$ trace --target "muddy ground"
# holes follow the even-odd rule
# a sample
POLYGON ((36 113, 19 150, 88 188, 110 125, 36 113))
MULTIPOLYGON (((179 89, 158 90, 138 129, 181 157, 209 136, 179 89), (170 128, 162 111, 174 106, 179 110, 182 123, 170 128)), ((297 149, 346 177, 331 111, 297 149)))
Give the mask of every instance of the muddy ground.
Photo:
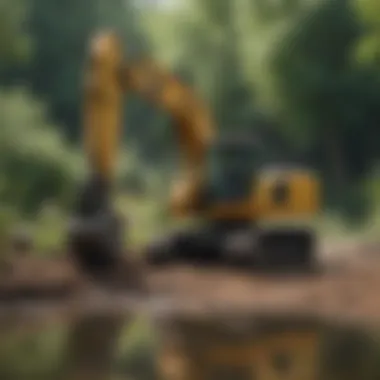
POLYGON ((134 263, 134 269, 123 268, 121 277, 124 287, 100 292, 91 280, 78 272, 70 261, 64 258, 56 259, 47 259, 28 257, 15 258, 4 264, 0 280, 0 309, 4 310, 27 303, 50 302, 84 305, 84 300, 97 299, 99 304, 107 303, 118 308, 134 309, 148 300, 149 307, 155 307, 156 311, 192 314, 213 312, 229 314, 244 313, 270 313, 305 314, 346 321, 358 321, 368 324, 380 322, 380 298, 378 294, 380 287, 380 243, 338 245, 330 250, 326 249, 320 254, 321 272, 311 275, 271 274, 262 275, 237 270, 192 268, 187 266, 158 269, 145 268, 138 263, 134 263), (145 289, 144 293, 129 292, 127 278, 140 273, 145 289))

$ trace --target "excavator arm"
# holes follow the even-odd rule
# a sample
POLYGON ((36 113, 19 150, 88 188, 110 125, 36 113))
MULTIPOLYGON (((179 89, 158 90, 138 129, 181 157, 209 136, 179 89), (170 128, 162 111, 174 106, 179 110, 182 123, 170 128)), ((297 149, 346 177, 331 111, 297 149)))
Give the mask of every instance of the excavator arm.
POLYGON ((195 210, 198 202, 202 179, 202 171, 206 150, 214 138, 215 126, 207 109, 197 97, 194 92, 171 73, 161 67, 151 60, 147 59, 125 66, 123 73, 123 82, 125 90, 130 89, 152 104, 159 107, 171 115, 173 123, 184 159, 183 177, 176 181, 172 189, 171 200, 171 209, 175 215, 186 215, 195 210))
POLYGON ((122 61, 122 47, 117 37, 111 33, 100 33, 93 40, 90 46, 89 64, 87 68, 85 85, 84 112, 85 144, 91 168, 99 176, 109 182, 112 178, 116 159, 117 145, 119 141, 122 111, 122 97, 129 91, 135 92, 145 100, 167 112, 172 118, 172 124, 175 129, 184 159, 183 177, 173 185, 171 197, 171 207, 174 214, 181 215, 186 215, 194 209, 198 199, 205 152, 214 137, 215 128, 207 109, 199 100, 193 91, 172 74, 151 60, 145 59, 132 63, 122 61))
POLYGON ((105 182, 110 182, 114 173, 114 167, 116 160, 117 145, 119 140, 122 110, 122 100, 123 90, 117 74, 120 70, 122 62, 121 46, 116 36, 110 33, 105 34, 100 34, 91 41, 85 73, 84 88, 83 111, 84 139, 85 148, 88 158, 90 169, 97 177, 101 177, 105 182))
POLYGON ((208 111, 198 99, 190 88, 186 86, 171 73, 165 70, 154 62, 150 60, 142 60, 130 65, 127 65, 124 74, 124 78, 125 88, 129 88, 134 91, 147 100, 166 111, 173 118, 173 125, 178 135, 180 145, 186 157, 187 165, 192 168, 202 165, 206 146, 211 142, 214 137, 214 126, 208 111))
POLYGON ((117 159, 118 145, 121 132, 123 99, 128 91, 133 91, 154 105, 168 112, 173 117, 173 123, 185 160, 184 178, 176 183, 172 189, 171 200, 172 211, 178 215, 187 215, 196 209, 200 194, 204 155, 213 137, 214 129, 213 123, 207 111, 192 91, 171 74, 149 59, 133 63, 123 61, 123 49, 117 36, 111 32, 102 32, 95 36, 90 43, 85 71, 83 109, 84 142, 90 173, 78 198, 73 220, 69 232, 70 251, 83 269, 94 273, 98 271, 104 272, 104 267, 115 269, 118 265, 121 249, 121 231, 120 220, 112 208, 110 196, 117 159))

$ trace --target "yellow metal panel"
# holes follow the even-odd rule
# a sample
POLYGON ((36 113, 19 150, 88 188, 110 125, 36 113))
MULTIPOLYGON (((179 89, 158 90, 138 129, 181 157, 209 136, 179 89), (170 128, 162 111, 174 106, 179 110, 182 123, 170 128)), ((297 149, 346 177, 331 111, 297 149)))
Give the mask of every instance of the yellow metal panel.
POLYGON ((240 220, 255 219, 257 214, 255 208, 255 204, 250 200, 246 200, 239 202, 232 202, 220 204, 216 204, 206 211, 206 217, 212 219, 219 219, 240 220))
POLYGON ((83 117, 85 140, 85 147, 92 169, 103 177, 109 180, 114 173, 115 159, 120 138, 120 134, 122 107, 122 90, 118 82, 117 74, 122 63, 121 46, 117 36, 112 33, 105 32, 95 36, 91 42, 85 78, 84 91, 83 117))
POLYGON ((320 209, 320 181, 313 171, 290 171, 264 172, 260 173, 256 181, 253 181, 251 198, 236 202, 232 202, 219 204, 215 204, 207 211, 205 216, 212 219, 250 219, 258 221, 274 220, 277 221, 304 218, 314 218, 320 209), (275 188, 280 182, 286 183, 288 188, 288 198, 282 203, 277 203, 274 196, 275 188))
POLYGON ((243 366, 250 362, 254 359, 256 347, 255 343, 252 342, 248 344, 232 345, 217 345, 209 346, 207 351, 205 353, 205 357, 210 365, 220 365, 243 366))
POLYGON ((300 216, 311 217, 320 211, 320 184, 319 179, 315 176, 313 172, 303 171, 299 172, 295 171, 293 172, 289 171, 284 173, 280 172, 276 173, 262 173, 256 186, 256 190, 252 195, 252 202, 257 213, 257 219, 268 219, 295 218, 300 216), (275 188, 281 182, 286 183, 288 188, 288 198, 282 203, 276 201, 274 196, 275 188))

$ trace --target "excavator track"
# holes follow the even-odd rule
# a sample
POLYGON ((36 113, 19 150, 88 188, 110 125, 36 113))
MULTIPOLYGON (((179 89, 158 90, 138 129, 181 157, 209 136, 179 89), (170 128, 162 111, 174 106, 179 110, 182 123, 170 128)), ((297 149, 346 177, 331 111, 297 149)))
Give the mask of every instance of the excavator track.
POLYGON ((259 261, 260 267, 264 270, 280 271, 290 269, 294 269, 309 272, 317 269, 316 254, 316 237, 313 231, 308 230, 304 228, 299 229, 293 228, 277 228, 279 229, 264 230, 260 231, 258 239, 259 261))
POLYGON ((175 265, 180 263, 231 268, 241 268, 263 272, 313 272, 318 269, 315 250, 316 240, 313 232, 306 229, 283 228, 279 229, 264 230, 257 228, 247 228, 241 231, 215 231, 201 228, 176 232, 167 235, 151 243, 144 252, 148 265, 165 267, 175 265))

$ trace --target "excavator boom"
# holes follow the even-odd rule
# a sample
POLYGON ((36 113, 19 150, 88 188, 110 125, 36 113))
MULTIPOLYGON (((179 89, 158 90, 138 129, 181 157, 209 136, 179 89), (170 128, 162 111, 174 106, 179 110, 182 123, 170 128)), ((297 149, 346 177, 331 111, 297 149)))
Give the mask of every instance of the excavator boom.
POLYGON ((198 99, 192 90, 181 82, 171 73, 165 70, 154 62, 147 59, 138 61, 134 64, 126 65, 124 73, 124 88, 129 88, 140 95, 140 96, 166 111, 172 118, 174 126, 178 136, 181 147, 186 157, 186 161, 191 167, 202 165, 206 148, 214 138, 215 130, 214 124, 208 111, 198 99))
POLYGON ((143 59, 133 63, 122 62, 122 46, 116 35, 106 32, 95 36, 90 45, 90 55, 85 77, 84 100, 84 116, 85 144, 91 169, 96 175, 110 182, 113 175, 118 143, 120 135, 123 95, 128 91, 132 91, 151 103, 167 112, 172 118, 173 123, 184 158, 184 179, 175 183, 172 194, 172 210, 178 214, 186 214, 190 212, 197 196, 205 152, 214 138, 215 132, 215 126, 207 109, 189 87, 185 85, 170 72, 164 69, 150 59, 143 59))
POLYGON ((89 164, 92 172, 106 180, 110 181, 114 170, 115 156, 117 149, 117 144, 119 139, 122 110, 122 90, 121 85, 118 80, 118 74, 122 61, 121 46, 116 36, 110 33, 97 35, 91 42, 89 51, 88 62, 86 66, 84 86, 83 115, 85 149, 88 155, 89 164))
POLYGON ((172 118, 185 159, 186 166, 191 170, 202 165, 206 148, 214 137, 215 130, 213 122, 207 110, 190 88, 186 86, 171 73, 161 67, 151 60, 147 59, 140 60, 134 63, 129 63, 122 60, 122 46, 116 35, 106 32, 96 36, 90 45, 89 61, 85 73, 84 100, 84 118, 85 144, 91 168, 105 178, 112 176, 120 133, 122 110, 122 100, 127 91, 133 91, 149 102, 167 112, 172 118))
POLYGON ((205 153, 215 137, 215 125, 207 109, 192 90, 171 73, 149 59, 145 59, 132 64, 124 65, 123 82, 125 89, 130 89, 152 104, 159 107, 168 113, 171 117, 184 159, 184 166, 181 179, 176 181, 172 189, 171 200, 171 210, 176 216, 187 215, 195 210, 201 184, 203 165, 205 158, 205 153))

